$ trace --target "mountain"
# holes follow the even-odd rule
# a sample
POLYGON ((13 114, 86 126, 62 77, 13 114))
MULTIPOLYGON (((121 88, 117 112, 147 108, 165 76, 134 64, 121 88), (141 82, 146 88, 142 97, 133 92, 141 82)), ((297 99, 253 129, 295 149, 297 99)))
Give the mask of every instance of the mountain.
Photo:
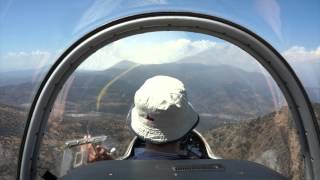
POLYGON ((320 68, 320 58, 319 60, 309 61, 303 61, 299 62, 299 61, 290 62, 290 64, 302 82, 303 82, 304 86, 311 87, 320 87, 320 74, 319 70, 320 68))
MULTIPOLYGON (((68 92, 66 100, 68 101, 67 111, 73 111, 87 113, 92 111, 96 111, 126 115, 133 103, 134 92, 140 87, 145 80, 153 76, 161 74, 175 77, 181 80, 185 84, 190 101, 194 106, 202 118, 209 122, 207 119, 215 119, 216 124, 232 121, 253 118, 272 112, 277 108, 274 101, 280 101, 279 97, 274 97, 270 90, 265 76, 257 72, 248 72, 238 68, 229 65, 211 66, 201 64, 187 63, 170 63, 164 64, 141 65, 135 68, 120 78, 118 76, 128 69, 113 68, 103 71, 78 71, 73 74, 72 83, 68 92), (103 92, 99 109, 97 109, 97 97, 108 83, 107 92, 103 92), (116 82, 112 81, 119 78, 116 82)), ((0 88, 0 103, 16 106, 20 106, 31 102, 31 98, 34 91, 32 84, 24 83, 25 84, 7 86, 0 88)), ((123 67, 123 65, 133 65, 133 63, 126 61, 114 66, 117 67, 123 67)), ((276 92, 275 84, 271 84, 276 92)))
MULTIPOLYGON (((99 112, 96 112, 97 95, 107 84, 127 70, 122 64, 133 65, 129 62, 125 62, 104 71, 76 71, 68 80, 70 91, 65 90, 67 86, 62 90, 61 97, 65 92, 66 98, 66 110, 62 118, 54 122, 54 116, 50 116, 50 124, 47 128, 40 151, 40 166, 54 169, 54 174, 58 173, 63 149, 62 145, 68 140, 81 138, 89 132, 93 135, 109 135, 109 143, 117 148, 116 156, 122 154, 133 135, 129 130, 126 116, 132 104, 133 97, 135 92, 147 78, 160 74, 176 77, 185 83, 190 101, 199 113, 201 118, 200 123, 197 129, 201 131, 211 146, 214 153, 224 158, 245 159, 263 164, 284 174, 291 175, 290 178, 295 180, 301 179, 303 167, 299 154, 299 144, 293 123, 287 108, 283 107, 276 114, 273 100, 274 96, 270 93, 265 76, 257 72, 250 72, 228 65, 210 65, 191 63, 175 63, 155 65, 141 65, 126 74, 109 86, 101 102, 99 112), (96 115, 87 116, 91 113, 99 113, 96 115)), ((0 104, 0 156, 5 157, 4 161, 0 163, 0 173, 3 179, 14 179, 18 152, 25 121, 27 117, 26 109, 20 106, 31 102, 35 85, 27 83, 8 85, 0 88, 0 103, 5 101, 6 105, 0 104)), ((319 124, 320 122, 320 104, 313 104, 319 124)))
POLYGON ((207 131, 204 136, 212 148, 213 152, 220 157, 230 159, 240 159, 252 161, 262 164, 281 173, 293 180, 299 180, 303 179, 303 171, 304 169, 300 151, 300 144, 294 123, 288 113, 288 108, 284 107, 279 112, 266 115, 257 119, 248 120, 222 126, 207 131))
MULTIPOLYGON (((194 63, 208 65, 228 65, 236 67, 249 72, 261 72, 261 68, 259 67, 258 62, 247 53, 240 49, 231 45, 229 46, 225 46, 210 48, 204 51, 199 53, 182 59, 177 62, 180 63, 194 63), (225 57, 222 59, 217 59, 217 57, 225 57)), ((304 86, 309 96, 311 101, 316 103, 320 103, 320 61, 318 58, 317 60, 305 61, 288 61, 294 70, 300 80, 304 86)))
MULTIPOLYGON (((237 68, 228 65, 212 66, 208 66, 200 64, 189 64, 185 63, 181 64, 171 63, 170 64, 148 65, 141 65, 132 70, 109 86, 106 94, 102 99, 99 111, 111 113, 116 113, 123 114, 127 113, 133 101, 133 97, 135 92, 142 84, 145 80, 153 76, 161 74, 175 77, 181 80, 185 84, 190 101, 200 114, 205 114, 207 117, 213 115, 216 117, 223 117, 236 120, 252 118, 274 111, 274 103, 265 78, 262 74, 254 72, 247 72, 237 68)), ((117 69, 110 69, 103 72, 99 72, 90 74, 76 74, 67 100, 79 104, 82 112, 96 111, 97 96, 106 84, 110 82, 122 72, 117 69)))
POLYGON ((315 103, 320 103, 320 70, 319 72, 320 66, 320 60, 316 60, 312 61, 292 62, 290 64, 293 68, 295 72, 304 86, 308 94, 311 101, 315 103))
POLYGON ((4 71, 0 71, 0 87, 11 85, 18 85, 24 83, 36 83, 40 82, 49 68, 49 66, 45 66, 47 67, 44 67, 36 69, 26 69, 20 70, 4 71))
POLYGON ((110 68, 110 69, 114 68, 115 69, 127 69, 133 66, 137 65, 138 64, 131 61, 126 60, 122 60, 124 61, 119 61, 121 62, 117 63, 111 67, 110 68))
POLYGON ((32 99, 36 90, 37 90, 38 84, 34 84, 30 82, 26 82, 28 83, 24 83, 16 85, 10 85, 2 87, 0 87, 0 104, 4 104, 17 107, 28 107, 32 101, 32 99))
POLYGON ((243 70, 251 72, 259 72, 260 70, 259 65, 258 67, 258 62, 247 53, 239 48, 236 48, 238 47, 231 45, 227 45, 229 46, 220 46, 209 48, 194 55, 189 56, 182 59, 177 62, 178 63, 193 63, 207 65, 227 65, 242 69, 243 70), (223 59, 217 59, 217 57, 223 57, 223 59))

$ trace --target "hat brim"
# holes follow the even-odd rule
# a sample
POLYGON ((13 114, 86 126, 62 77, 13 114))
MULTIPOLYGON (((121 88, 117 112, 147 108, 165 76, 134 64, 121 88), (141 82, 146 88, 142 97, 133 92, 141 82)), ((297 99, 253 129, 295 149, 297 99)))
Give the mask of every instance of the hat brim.
POLYGON ((181 115, 177 121, 178 122, 178 128, 177 125, 170 126, 166 126, 166 128, 162 128, 149 126, 147 124, 150 120, 147 119, 143 117, 139 116, 137 109, 134 107, 131 112, 131 121, 130 126, 134 133, 141 139, 145 140, 146 142, 150 142, 156 144, 160 144, 177 141, 184 137, 186 135, 196 127, 199 121, 199 117, 197 113, 196 113, 191 105, 192 104, 188 104, 188 107, 186 112, 181 115))

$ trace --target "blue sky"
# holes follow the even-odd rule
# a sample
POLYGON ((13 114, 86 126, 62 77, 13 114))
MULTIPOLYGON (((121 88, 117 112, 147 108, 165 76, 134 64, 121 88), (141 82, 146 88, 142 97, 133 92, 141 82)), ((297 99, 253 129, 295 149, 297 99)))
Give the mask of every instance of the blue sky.
MULTIPOLYGON (((70 44, 74 37, 72 33, 73 29, 81 19, 90 6, 93 4, 91 0, 73 2, 60 0, 56 1, 50 1, 36 0, 32 1, 2 0, 0 5, 1 19, 1 48, 3 52, 25 51, 38 49, 55 50, 64 47, 62 43, 70 44)), ((282 25, 283 43, 278 47, 284 49, 291 45, 300 45, 310 49, 319 46, 320 38, 320 5, 320 1, 316 0, 303 1, 285 0, 281 1, 276 1, 280 7, 280 17, 282 25)), ((234 1, 211 0, 203 2, 202 6, 198 1, 162 1, 168 3, 168 5, 164 4, 149 5, 141 6, 147 8, 157 7, 161 9, 165 7, 183 8, 188 9, 195 6, 196 12, 200 10, 214 13, 221 16, 223 15, 234 21, 244 22, 249 27, 253 27, 254 31, 259 31, 261 35, 267 35, 266 39, 277 41, 274 33, 270 30, 270 26, 264 21, 255 8, 255 1, 248 0, 234 1), (232 13, 227 12, 232 10, 232 13)), ((114 7, 113 11, 106 12, 101 14, 102 19, 107 15, 116 16, 114 12, 118 10, 123 12, 127 9, 135 9, 130 7, 127 8, 117 3, 114 7)), ((123 0, 124 5, 129 3, 123 0)), ((135 1, 140 4, 144 1, 135 1)), ((136 9, 144 9, 140 7, 136 9)))
MULTIPOLYGON (((242 25, 250 29, 258 34, 268 41, 282 53, 292 50, 292 48, 300 48, 302 53, 309 53, 317 55, 317 50, 320 46, 320 5, 320 1, 316 0, 303 1, 293 0, 248 0, 234 1, 218 0, 196 1, 186 0, 182 1, 176 0, 120 0, 116 1, 110 0, 93 0, 71 1, 59 0, 51 1, 35 0, 31 1, 15 0, 0 0, 0 64, 4 65, 3 59, 13 58, 26 58, 30 55, 36 59, 36 55, 40 55, 41 58, 46 57, 51 63, 65 49, 87 32, 111 19, 138 12, 157 10, 170 9, 187 10, 208 13, 222 17, 242 25), (8 56, 17 54, 21 56, 8 56)), ((168 36, 164 35, 155 40, 154 37, 149 36, 155 43, 177 39, 186 38, 192 41, 198 41, 205 38, 201 35, 191 34, 185 35, 168 36)))

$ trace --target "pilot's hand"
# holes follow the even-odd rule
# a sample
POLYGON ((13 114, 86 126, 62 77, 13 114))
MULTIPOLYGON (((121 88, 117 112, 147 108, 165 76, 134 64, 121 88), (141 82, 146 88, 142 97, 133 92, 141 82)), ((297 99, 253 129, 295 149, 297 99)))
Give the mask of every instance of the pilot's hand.
POLYGON ((103 160, 111 160, 113 159, 110 153, 108 153, 107 149, 104 148, 100 146, 99 145, 95 147, 91 144, 89 144, 87 145, 88 151, 88 162, 93 162, 103 160))

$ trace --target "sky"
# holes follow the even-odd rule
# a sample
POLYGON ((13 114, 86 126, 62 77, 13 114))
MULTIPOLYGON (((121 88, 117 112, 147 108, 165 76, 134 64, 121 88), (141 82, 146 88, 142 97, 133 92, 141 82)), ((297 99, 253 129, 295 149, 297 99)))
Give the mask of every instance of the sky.
MULTIPOLYGON (((194 1, 188 0, 184 1, 172 0, 120 0, 116 1, 110 0, 86 0, 74 2, 61 0, 51 1, 36 0, 32 1, 12 0, 0 0, 0 71, 4 71, 39 68, 52 64, 66 48, 86 33, 95 28, 111 20, 130 14, 154 10, 173 9, 202 12, 222 17, 242 25, 261 36, 271 44, 290 62, 311 62, 320 60, 320 5, 320 1, 316 0, 302 1, 290 0, 253 0, 231 1, 220 0, 194 1)), ((87 69, 98 69, 110 67, 118 61, 123 60, 142 61, 139 63, 160 63, 174 61, 206 50, 210 48, 216 48, 222 46, 230 46, 226 43, 218 39, 193 33, 182 33, 166 32, 137 36, 121 40, 99 51, 89 59, 92 63, 87 63, 87 69), (101 61, 107 57, 108 61, 101 61)))

